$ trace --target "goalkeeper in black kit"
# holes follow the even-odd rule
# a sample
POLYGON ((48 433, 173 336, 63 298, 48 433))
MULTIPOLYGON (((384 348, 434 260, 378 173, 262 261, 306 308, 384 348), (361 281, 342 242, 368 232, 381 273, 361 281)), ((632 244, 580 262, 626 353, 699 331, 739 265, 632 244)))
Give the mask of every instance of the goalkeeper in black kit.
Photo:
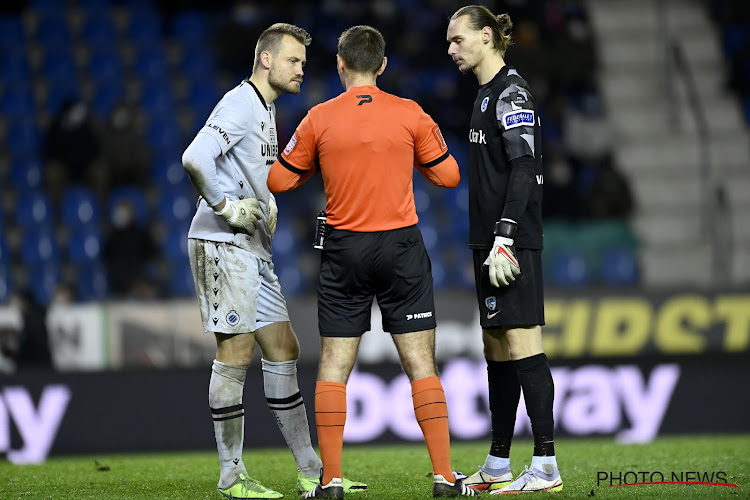
POLYGON ((553 435, 553 410, 554 384, 542 344, 541 327, 544 323, 542 264, 542 224, 541 211, 543 178, 540 127, 533 96, 527 83, 514 68, 505 64, 504 55, 510 41, 511 20, 507 14, 495 15, 485 7, 472 5, 461 8, 451 17, 447 31, 448 53, 463 73, 474 72, 480 86, 473 109, 469 133, 470 149, 469 193, 470 236, 485 355, 488 367, 489 399, 492 418, 492 441, 490 451, 482 468, 463 481, 467 486, 497 494, 563 490, 555 455, 553 435), (510 466, 509 453, 522 389, 534 437, 534 450, 531 464, 514 481, 510 466))

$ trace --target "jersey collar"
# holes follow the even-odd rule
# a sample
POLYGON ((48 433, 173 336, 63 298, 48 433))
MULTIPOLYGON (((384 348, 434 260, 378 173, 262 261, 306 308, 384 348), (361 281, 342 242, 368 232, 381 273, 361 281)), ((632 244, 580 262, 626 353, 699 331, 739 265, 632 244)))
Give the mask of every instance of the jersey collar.
POLYGON ((258 89, 252 82, 249 78, 245 80, 249 85, 251 85, 261 102, 265 108, 269 108, 264 98, 258 89))
POLYGON ((505 64, 498 72, 490 81, 485 84, 481 86, 482 88, 487 87, 498 81, 503 78, 505 78, 508 74, 509 70, 514 69, 511 65, 505 64))

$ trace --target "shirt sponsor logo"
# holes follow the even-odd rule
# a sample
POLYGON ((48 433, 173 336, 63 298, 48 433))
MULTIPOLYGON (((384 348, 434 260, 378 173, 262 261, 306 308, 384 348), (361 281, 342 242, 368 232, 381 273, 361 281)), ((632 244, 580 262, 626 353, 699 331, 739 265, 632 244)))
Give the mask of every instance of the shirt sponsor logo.
POLYGON ((481 104, 481 112, 485 112, 487 108, 489 101, 489 96, 488 96, 484 98, 481 104))
POLYGON ((469 141, 472 143, 483 144, 487 144, 485 134, 481 129, 477 131, 470 129, 469 136, 469 141))
POLYGON ((533 126, 535 121, 533 110, 522 110, 518 111, 514 111, 503 114, 502 123, 506 130, 521 126, 533 126))
POLYGON ((208 123, 207 126, 215 130, 219 133, 226 143, 228 145, 230 144, 230 140, 227 133, 219 126, 208 123))
POLYGON ((296 135, 293 135, 292 137, 285 148, 283 152, 283 154, 288 155, 290 154, 296 145, 297 141, 297 139, 296 135))

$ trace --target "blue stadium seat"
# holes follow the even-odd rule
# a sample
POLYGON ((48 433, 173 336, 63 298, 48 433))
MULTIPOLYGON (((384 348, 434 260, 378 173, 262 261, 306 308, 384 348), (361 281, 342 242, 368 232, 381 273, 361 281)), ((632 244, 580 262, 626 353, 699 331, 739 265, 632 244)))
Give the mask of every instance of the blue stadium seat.
POLYGON ((49 261, 37 265, 27 266, 27 269, 29 278, 28 282, 33 296, 41 305, 48 305, 60 280, 61 272, 59 265, 56 261, 49 261))
POLYGON ((115 186, 110 192, 107 202, 107 207, 108 221, 112 224, 114 209, 122 200, 129 200, 135 211, 135 219, 138 224, 144 225, 150 222, 149 215, 149 209, 147 199, 143 190, 137 186, 127 185, 115 186))
POLYGON ((134 70, 143 80, 164 80, 168 78, 168 65, 167 60, 159 44, 155 46, 144 46, 137 54, 134 63, 134 70))
POLYGON ((19 191, 26 191, 40 189, 43 175, 42 163, 36 159, 31 159, 18 157, 11 163, 9 175, 10 184, 13 189, 19 191))
POLYGON ((193 113, 197 122, 202 125, 207 119, 221 96, 215 83, 210 77, 197 80, 193 80, 189 86, 186 98, 187 104, 193 113))
POLYGON ((41 65, 41 75, 47 80, 51 82, 63 82, 77 79, 77 71, 72 52, 69 50, 53 46, 45 52, 41 65))
POLYGON ((158 216, 168 227, 188 229, 193 216, 195 212, 195 207, 196 197, 191 191, 179 188, 161 190, 157 208, 158 216))
POLYGON ((123 67, 119 52, 113 47, 105 46, 98 48, 90 54, 88 62, 88 73, 91 78, 96 81, 103 81, 122 80, 124 73, 123 67))
POLYGON ((183 51, 183 55, 178 68, 181 74, 187 78, 192 79, 202 79, 214 74, 214 61, 212 55, 207 49, 195 48, 191 48, 183 51))
POLYGON ((283 293, 286 298, 298 296, 305 292, 309 286, 309 281, 300 268, 294 260, 284 259, 274 259, 274 269, 275 273, 279 279, 283 293))
POLYGON ((562 287, 577 287, 584 286, 590 283, 591 279, 590 271, 587 260, 583 254, 574 250, 561 250, 551 257, 552 265, 550 274, 553 284, 562 287))
POLYGON ((172 90, 168 81, 159 81, 157 82, 151 82, 142 88, 140 101, 146 113, 152 118, 163 120, 167 117, 173 116, 175 112, 175 100, 172 90))
POLYGON ((169 191, 175 189, 189 190, 192 187, 190 181, 181 162, 181 158, 177 155, 158 156, 151 166, 150 171, 150 175, 151 179, 161 191, 169 191))
POLYGON ((21 83, 16 83, 5 86, 0 103, 0 111, 7 117, 27 117, 35 112, 35 108, 34 99, 30 88, 27 84, 21 83))
POLYGON ((81 95, 76 81, 72 79, 70 80, 61 80, 53 83, 47 86, 47 94, 45 98, 45 108, 49 114, 53 116, 57 114, 66 101, 79 101, 81 95))
POLYGON ((32 154, 40 149, 41 141, 39 130, 35 122, 31 119, 22 119, 24 120, 15 121, 9 124, 6 137, 6 148, 15 155, 25 155, 32 154))
POLYGON ((162 120, 152 120, 147 129, 147 134, 146 138, 149 144, 157 154, 162 154, 175 155, 183 149, 183 142, 179 128, 176 122, 172 119, 166 119, 162 120))
POLYGON ((62 221, 71 228, 81 229, 86 228, 95 228, 99 226, 101 216, 98 201, 96 195, 89 187, 80 186, 72 186, 66 189, 62 196, 61 205, 62 221))
POLYGON ((5 303, 9 297, 13 289, 12 284, 11 276, 7 269, 0 268, 0 304, 5 303))
POLYGON ((37 42, 48 48, 56 48, 58 49, 69 48, 71 44, 71 35, 64 12, 56 12, 48 11, 41 14, 37 25, 35 38, 37 42))
POLYGON ((182 260, 180 263, 170 265, 169 290, 170 294, 177 297, 195 297, 195 290, 194 283, 189 263, 185 264, 182 260))
POLYGON ((0 233, 0 274, 4 270, 10 269, 11 263, 11 255, 7 243, 6 238, 4 234, 0 233))
POLYGON ((20 246, 20 254, 22 263, 29 268, 32 268, 47 263, 57 263, 59 260, 59 248, 54 233, 50 230, 27 229, 23 233, 20 246))
POLYGON ((81 31, 81 40, 90 46, 113 46, 117 41, 117 34, 111 17, 108 12, 101 10, 95 10, 89 12, 83 24, 81 31))
POLYGON ((25 192, 16 197, 15 206, 15 221, 17 225, 25 230, 32 228, 51 228, 53 224, 53 214, 51 202, 47 194, 40 190, 25 192))
POLYGON ((172 23, 172 32, 174 37, 185 45, 203 45, 205 40, 209 38, 208 27, 206 21, 206 17, 203 12, 195 10, 185 10, 177 13, 174 17, 172 23))
POLYGON ((606 285, 619 286, 636 286, 639 282, 639 267, 637 257, 634 251, 628 248, 611 248, 602 252, 600 264, 600 272, 602 283, 606 285))
POLYGON ((154 12, 149 9, 130 9, 131 17, 126 32, 126 37, 133 43, 139 45, 159 44, 161 41, 161 22, 159 16, 154 12))
POLYGON ((79 300, 84 302, 101 300, 107 298, 108 288, 106 272, 101 262, 94 261, 76 266, 76 291, 79 300))
POLYGON ((180 261, 185 262, 189 261, 188 257, 187 230, 189 228, 170 228, 167 233, 162 243, 162 253, 171 263, 180 262, 180 261))
POLYGON ((59 15, 64 14, 65 10, 65 3, 58 0, 31 0, 30 5, 34 11, 39 11, 47 13, 53 13, 59 15))
POLYGON ((104 243, 101 234, 97 228, 76 228, 71 231, 68 238, 66 249, 68 260, 77 265, 97 262, 101 257, 104 243))
POLYGON ((125 90, 122 80, 117 79, 100 81, 95 89, 91 105, 94 112, 102 119, 106 119, 115 105, 119 102, 124 100, 125 96, 125 90))
POLYGON ((441 291, 445 289, 449 286, 450 282, 449 272, 446 265, 441 252, 440 251, 436 251, 429 254, 432 267, 433 287, 434 291, 441 291))
POLYGON ((17 84, 23 84, 29 80, 31 75, 26 52, 22 47, 17 48, 13 47, 3 51, 3 56, 0 60, 0 81, 5 82, 13 82, 17 84))
POLYGON ((2 15, 0 18, 0 47, 7 49, 15 48, 20 49, 25 48, 26 39, 24 27, 20 16, 2 15))

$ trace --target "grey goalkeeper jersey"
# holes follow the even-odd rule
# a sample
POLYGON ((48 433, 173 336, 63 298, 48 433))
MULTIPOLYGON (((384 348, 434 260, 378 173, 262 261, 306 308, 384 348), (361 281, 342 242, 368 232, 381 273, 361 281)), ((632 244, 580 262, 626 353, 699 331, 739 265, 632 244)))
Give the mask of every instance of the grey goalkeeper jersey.
POLYGON ((265 217, 259 221, 254 236, 237 232, 219 217, 202 197, 200 200, 187 237, 220 242, 228 242, 248 250, 260 258, 270 262, 272 256, 271 243, 271 233, 268 223, 270 192, 267 186, 268 171, 278 156, 278 143, 275 119, 275 106, 266 104, 265 100, 253 84, 246 80, 225 94, 215 107, 199 134, 208 134, 219 143, 222 154, 216 160, 216 169, 220 187, 226 196, 236 200, 251 197, 257 198, 265 217))

